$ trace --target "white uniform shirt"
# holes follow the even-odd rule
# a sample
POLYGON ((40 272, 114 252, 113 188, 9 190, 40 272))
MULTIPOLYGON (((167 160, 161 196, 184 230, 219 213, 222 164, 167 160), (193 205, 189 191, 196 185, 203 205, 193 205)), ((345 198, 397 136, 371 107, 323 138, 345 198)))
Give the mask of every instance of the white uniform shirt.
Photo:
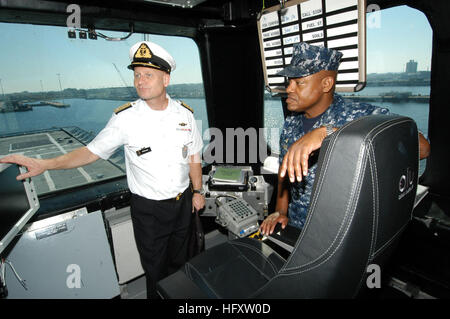
POLYGON ((108 159, 120 145, 124 145, 127 177, 128 185, 131 192, 149 199, 161 200, 175 197, 189 186, 189 157, 201 151, 203 147, 203 142, 192 112, 167 96, 169 100, 167 109, 160 111, 153 110, 141 99, 131 103, 132 106, 112 116, 104 129, 87 146, 90 151, 103 159, 108 159), (150 147, 151 151, 138 156, 136 152, 150 147))

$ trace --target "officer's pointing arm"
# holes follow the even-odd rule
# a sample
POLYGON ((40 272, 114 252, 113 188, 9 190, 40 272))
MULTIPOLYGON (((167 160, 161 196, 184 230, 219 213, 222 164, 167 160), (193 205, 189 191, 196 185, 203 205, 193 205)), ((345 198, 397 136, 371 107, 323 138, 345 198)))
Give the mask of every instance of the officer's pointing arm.
POLYGON ((17 176, 17 180, 21 180, 42 174, 47 170, 60 169, 67 169, 74 168, 89 164, 100 158, 91 152, 87 147, 83 147, 55 158, 45 159, 39 159, 31 158, 20 155, 10 155, 0 159, 0 163, 13 163, 27 167, 28 172, 17 176))

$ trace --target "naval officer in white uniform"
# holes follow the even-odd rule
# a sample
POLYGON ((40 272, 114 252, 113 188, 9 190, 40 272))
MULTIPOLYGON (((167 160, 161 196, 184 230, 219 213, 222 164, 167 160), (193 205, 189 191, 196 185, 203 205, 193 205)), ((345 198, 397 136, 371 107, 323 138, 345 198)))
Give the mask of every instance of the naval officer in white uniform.
POLYGON ((134 73, 134 84, 140 99, 117 108, 104 129, 88 145, 53 159, 39 159, 29 158, 19 155, 13 155, 0 159, 3 163, 16 163, 27 167, 28 173, 19 175, 17 179, 22 179, 32 177, 51 169, 65 169, 78 167, 89 164, 100 158, 108 159, 118 147, 124 145, 128 186, 132 194, 131 203, 131 214, 136 242, 147 281, 147 297, 152 298, 156 297, 156 282, 182 266, 187 258, 188 231, 192 212, 203 208, 206 203, 201 191, 202 185, 201 151, 203 143, 194 118, 192 109, 183 103, 171 99, 165 92, 170 80, 170 74, 176 67, 174 59, 165 49, 154 43, 146 41, 137 43, 130 48, 130 68, 134 73))

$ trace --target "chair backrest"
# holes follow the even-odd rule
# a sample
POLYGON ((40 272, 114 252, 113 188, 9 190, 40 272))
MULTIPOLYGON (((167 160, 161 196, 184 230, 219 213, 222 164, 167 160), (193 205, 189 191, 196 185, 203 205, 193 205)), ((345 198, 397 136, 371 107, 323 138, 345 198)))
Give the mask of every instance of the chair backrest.
POLYGON ((349 123, 325 139, 320 150, 316 178, 312 193, 311 202, 305 225, 292 253, 281 271, 256 293, 254 297, 287 298, 354 298, 366 285, 366 278, 371 272, 372 266, 368 269, 368 265, 376 265, 382 268, 390 251, 411 217, 417 185, 419 156, 417 126, 411 118, 394 115, 370 115, 349 123))

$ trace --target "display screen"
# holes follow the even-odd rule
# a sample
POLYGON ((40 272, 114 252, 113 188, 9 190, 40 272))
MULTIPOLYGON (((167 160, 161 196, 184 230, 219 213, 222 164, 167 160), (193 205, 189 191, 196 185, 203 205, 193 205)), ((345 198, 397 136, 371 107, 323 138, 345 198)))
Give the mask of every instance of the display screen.
POLYGON ((0 166, 0 253, 24 225, 23 221, 24 215, 27 221, 37 209, 36 207, 30 207, 30 203, 26 189, 26 182, 16 180, 16 176, 21 174, 17 165, 10 165, 6 166, 3 166, 3 170, 0 166))

